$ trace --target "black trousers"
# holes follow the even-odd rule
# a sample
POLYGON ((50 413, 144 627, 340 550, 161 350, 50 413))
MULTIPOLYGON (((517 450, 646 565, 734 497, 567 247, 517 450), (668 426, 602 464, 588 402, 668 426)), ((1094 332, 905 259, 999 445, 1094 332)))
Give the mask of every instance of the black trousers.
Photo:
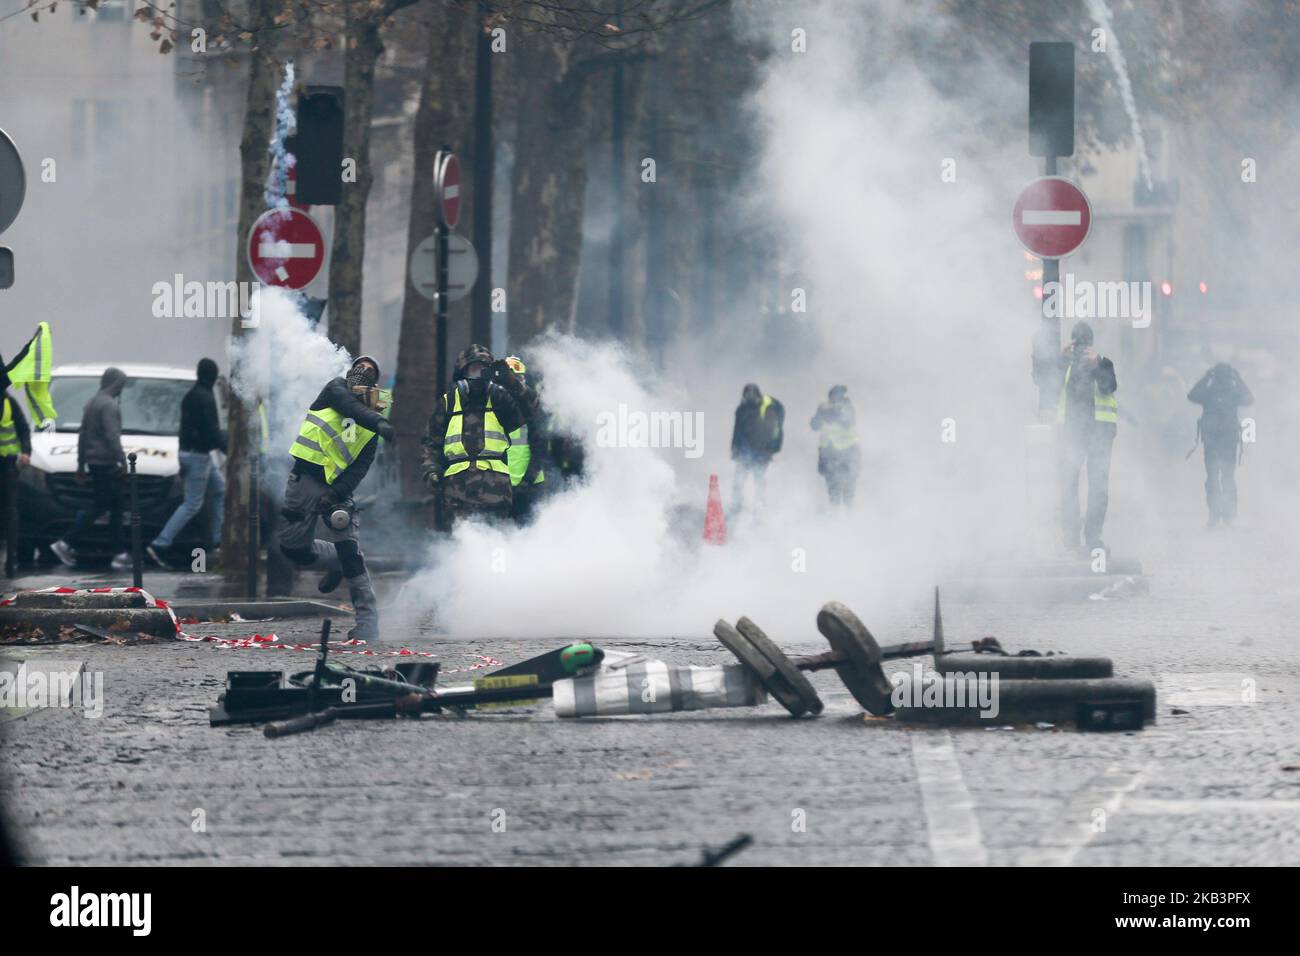
POLYGON ((1204 445, 1204 457, 1206 472, 1206 497, 1211 522, 1229 523, 1235 518, 1237 509, 1237 488, 1235 478, 1238 449, 1237 436, 1234 432, 1227 440, 1207 438, 1204 445))
POLYGON ((114 465, 89 465, 88 469, 92 486, 92 507, 77 511, 70 529, 64 536, 64 540, 75 548, 90 525, 101 515, 108 511, 110 517, 109 534, 110 551, 114 556, 122 552, 121 537, 122 532, 121 521, 120 470, 114 465))
POLYGON ((15 457, 0 458, 0 519, 3 523, 6 547, 5 574, 10 577, 15 576, 18 560, 19 526, 17 504, 19 473, 15 457))
POLYGON ((1068 424, 1060 430, 1061 502, 1061 516, 1063 541, 1068 550, 1079 547, 1080 524, 1079 503, 1079 480, 1081 469, 1086 465, 1088 487, 1086 515, 1083 522, 1084 543, 1090 548, 1100 544, 1108 505, 1108 490, 1111 456, 1116 430, 1111 424, 1091 422, 1086 428, 1068 424))

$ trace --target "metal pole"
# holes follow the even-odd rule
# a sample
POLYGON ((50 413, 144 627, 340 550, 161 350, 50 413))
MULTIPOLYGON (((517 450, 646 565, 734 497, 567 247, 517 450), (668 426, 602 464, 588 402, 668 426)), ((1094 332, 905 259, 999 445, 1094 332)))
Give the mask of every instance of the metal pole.
MULTIPOLYGON (((611 103, 611 162, 613 222, 609 250, 609 311, 608 324, 610 335, 616 338, 623 336, 624 318, 623 285, 624 257, 625 156, 624 71, 621 54, 616 54, 612 72, 611 103)), ((622 5, 620 0, 614 18, 614 25, 621 27, 622 5)))
MULTIPOLYGON (((1045 313, 1048 299, 1047 290, 1050 283, 1060 283, 1060 259, 1043 259, 1042 280, 1043 297, 1040 303, 1040 327, 1036 352, 1040 361, 1039 378, 1039 412, 1044 413, 1054 409, 1059 386, 1056 361, 1060 350, 1060 320, 1058 316, 1050 316, 1045 313)), ((1045 176, 1057 176, 1057 157, 1045 157, 1045 176)))
POLYGON ((260 442, 250 439, 249 470, 248 514, 247 597, 251 600, 256 599, 258 580, 258 557, 260 541, 260 470, 259 466, 260 442))
POLYGON ((128 455, 129 481, 129 489, 132 555, 133 585, 138 588, 143 587, 142 560, 141 520, 140 512, 136 470, 137 454, 133 452, 128 455))
MULTIPOLYGON (((450 229, 440 221, 436 231, 437 239, 437 290, 435 295, 436 311, 437 379, 439 386, 437 394, 441 396, 448 391, 447 352, 447 310, 448 304, 447 293, 449 281, 449 241, 450 229)), ((440 488, 435 494, 435 527, 442 531, 444 517, 443 496, 440 488)))
POLYGON ((472 340, 491 346, 492 324, 491 302, 492 290, 492 206, 494 167, 492 69, 491 35, 480 28, 477 42, 474 120, 473 238, 479 260, 481 278, 472 291, 472 340))

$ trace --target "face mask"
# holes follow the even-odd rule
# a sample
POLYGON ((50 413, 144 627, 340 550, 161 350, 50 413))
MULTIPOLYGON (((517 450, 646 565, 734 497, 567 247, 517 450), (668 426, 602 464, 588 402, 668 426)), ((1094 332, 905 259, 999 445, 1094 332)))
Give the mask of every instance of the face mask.
POLYGON ((377 372, 368 364, 362 364, 349 370, 346 377, 347 386, 354 388, 358 386, 374 386, 377 381, 377 372))

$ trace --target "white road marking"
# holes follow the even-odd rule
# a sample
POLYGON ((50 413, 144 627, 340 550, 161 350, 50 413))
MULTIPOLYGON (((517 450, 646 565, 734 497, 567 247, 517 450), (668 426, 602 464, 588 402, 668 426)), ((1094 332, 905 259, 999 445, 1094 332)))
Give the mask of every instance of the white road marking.
POLYGON ((1022 225, 1046 225, 1059 226, 1072 225, 1077 226, 1082 224, 1081 212, 1077 210, 1027 210, 1022 210, 1022 225))
POLYGON ((929 838, 929 844, 936 864, 942 866, 988 866, 988 857, 975 811, 973 798, 965 786, 950 733, 943 731, 939 733, 913 733, 911 742, 929 838))
POLYGON ((1055 865, 1072 866, 1080 851, 1090 843, 1098 831, 1094 827, 1093 810, 1102 810, 1104 825, 1109 826, 1110 819, 1125 803, 1127 796, 1137 788, 1142 779, 1142 771, 1126 771, 1118 767, 1110 767, 1105 772, 1106 781, 1100 786, 1090 787, 1079 793, 1071 800, 1067 818, 1078 822, 1073 837, 1068 841, 1055 865))

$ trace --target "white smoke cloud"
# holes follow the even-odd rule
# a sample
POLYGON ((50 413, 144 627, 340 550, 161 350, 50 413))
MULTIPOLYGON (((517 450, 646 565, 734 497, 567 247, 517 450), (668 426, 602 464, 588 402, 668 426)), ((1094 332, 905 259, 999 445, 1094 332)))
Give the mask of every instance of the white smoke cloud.
POLYGON ((289 448, 302 423, 302 417, 327 381, 345 372, 353 360, 347 350, 331 342, 323 332, 313 327, 300 309, 296 293, 264 285, 257 295, 257 326, 238 338, 232 338, 230 350, 231 388, 244 401, 264 401, 267 412, 270 450, 268 465, 287 469, 286 455, 279 453, 289 448))

